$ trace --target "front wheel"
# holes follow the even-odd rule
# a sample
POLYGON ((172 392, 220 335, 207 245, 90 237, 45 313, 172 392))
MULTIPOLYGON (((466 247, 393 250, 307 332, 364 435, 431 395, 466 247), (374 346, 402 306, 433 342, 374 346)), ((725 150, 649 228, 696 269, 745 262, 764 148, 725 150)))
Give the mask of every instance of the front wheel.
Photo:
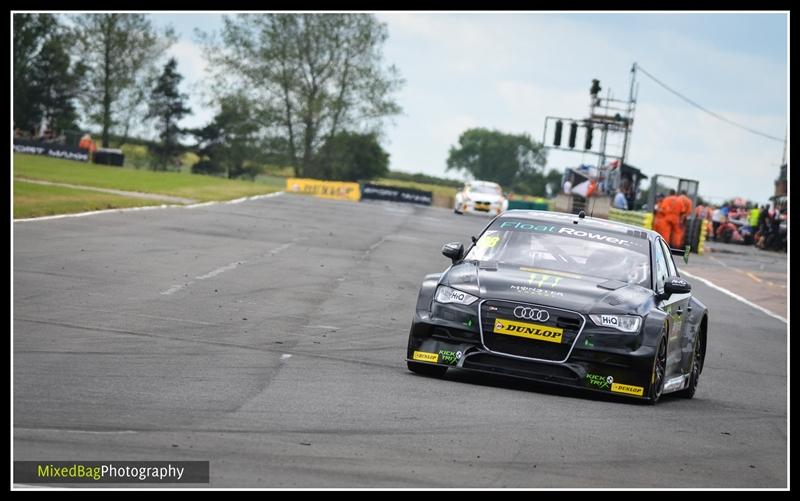
POLYGON ((700 336, 698 335, 695 341, 692 366, 689 385, 687 388, 676 392, 676 395, 683 398, 692 399, 696 391, 699 380, 699 376, 702 369, 702 349, 700 336))
POLYGON ((442 377, 447 371, 448 367, 415 362, 407 361, 407 366, 410 371, 421 375, 435 377, 442 377))
POLYGON ((651 382, 648 398, 648 403, 654 405, 658 402, 663 392, 664 382, 664 378, 666 367, 666 339, 662 338, 654 358, 651 382))

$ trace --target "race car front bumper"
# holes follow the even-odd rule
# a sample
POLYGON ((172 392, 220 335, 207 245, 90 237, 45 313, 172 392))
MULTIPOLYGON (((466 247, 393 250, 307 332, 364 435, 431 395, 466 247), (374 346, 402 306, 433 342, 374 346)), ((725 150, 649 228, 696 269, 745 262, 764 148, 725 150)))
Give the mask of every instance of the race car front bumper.
POLYGON ((474 201, 465 201, 460 204, 459 211, 464 213, 479 214, 484 214, 496 216, 502 212, 502 204, 498 203, 491 203, 487 202, 483 203, 474 201))
POLYGON ((648 396, 652 378, 655 348, 650 346, 608 346, 602 342, 603 337, 588 329, 583 331, 566 361, 560 362, 547 361, 494 352, 488 349, 483 342, 480 330, 424 318, 418 316, 412 327, 409 339, 407 358, 409 362, 431 364, 487 373, 499 374, 527 380, 560 385, 641 399, 648 396))

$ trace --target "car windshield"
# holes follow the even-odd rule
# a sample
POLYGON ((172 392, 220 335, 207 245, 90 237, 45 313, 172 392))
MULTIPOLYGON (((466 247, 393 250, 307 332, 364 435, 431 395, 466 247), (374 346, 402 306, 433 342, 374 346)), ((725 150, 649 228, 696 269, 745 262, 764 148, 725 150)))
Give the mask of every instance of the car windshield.
POLYGON ((492 261, 519 267, 532 267, 620 281, 650 288, 649 244, 646 239, 610 232, 604 232, 538 222, 497 220, 481 237, 466 256, 465 260, 492 261))
POLYGON ((467 190, 474 193, 489 194, 493 194, 497 195, 501 194, 501 189, 499 186, 483 185, 470 185, 467 190))

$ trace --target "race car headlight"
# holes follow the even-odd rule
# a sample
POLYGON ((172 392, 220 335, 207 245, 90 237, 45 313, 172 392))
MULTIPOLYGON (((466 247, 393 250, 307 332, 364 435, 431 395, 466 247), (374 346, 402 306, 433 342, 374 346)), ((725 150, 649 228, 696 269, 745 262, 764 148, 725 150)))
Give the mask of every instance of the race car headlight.
POLYGON ((452 303, 466 305, 470 305, 479 299, 478 298, 470 294, 445 286, 439 286, 437 290, 435 298, 436 302, 446 304, 452 303))
POLYGON ((589 315, 592 321, 598 326, 609 327, 625 332, 633 333, 638 331, 641 324, 641 317, 637 316, 621 315, 592 314, 594 315, 589 315))

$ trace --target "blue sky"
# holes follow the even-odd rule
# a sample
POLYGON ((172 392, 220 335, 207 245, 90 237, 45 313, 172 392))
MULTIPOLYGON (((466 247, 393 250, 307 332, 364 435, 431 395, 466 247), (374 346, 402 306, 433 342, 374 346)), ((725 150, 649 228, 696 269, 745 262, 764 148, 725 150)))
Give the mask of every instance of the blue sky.
MULTIPOLYGON (((610 88, 613 98, 627 97, 631 64, 635 62, 673 88, 712 111, 766 133, 783 138, 788 122, 788 90, 787 15, 782 13, 715 14, 675 13, 609 14, 501 13, 435 13, 379 12, 375 15, 388 26, 389 38, 384 48, 385 63, 395 63, 406 83, 396 97, 404 112, 387 123, 382 144, 390 154, 391 169, 460 178, 460 173, 444 171, 448 150, 468 127, 488 127, 511 133, 527 133, 541 142, 545 115, 583 118, 588 114, 590 80, 600 79, 604 97, 610 88)), ((699 179, 701 195, 714 198, 740 196, 764 202, 772 195, 784 145, 734 128, 695 109, 639 73, 638 101, 628 161, 650 175, 657 173, 699 179)), ((181 38, 170 52, 177 57, 195 113, 183 125, 194 126, 208 122, 215 110, 205 107, 199 91, 206 66, 193 29, 218 30, 221 26, 221 14, 173 14, 153 14, 158 24, 171 24, 181 38)), ((597 162, 593 155, 552 151, 548 158, 548 169, 597 162)))

